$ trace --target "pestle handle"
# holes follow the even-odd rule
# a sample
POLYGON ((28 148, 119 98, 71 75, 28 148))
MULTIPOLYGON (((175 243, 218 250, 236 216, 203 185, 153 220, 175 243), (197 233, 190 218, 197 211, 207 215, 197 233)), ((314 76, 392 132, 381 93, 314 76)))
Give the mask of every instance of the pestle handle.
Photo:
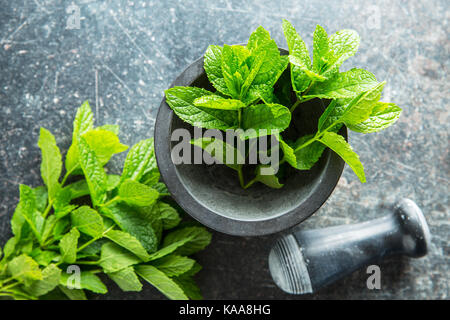
POLYGON ((412 200, 402 199, 396 204, 392 213, 384 217, 356 224, 336 226, 322 229, 300 231, 281 237, 274 245, 269 255, 269 266, 271 274, 276 284, 283 290, 289 293, 297 294, 310 293, 339 279, 366 265, 379 261, 385 256, 395 254, 402 254, 412 257, 420 257, 426 255, 430 241, 430 233, 422 211, 412 200))

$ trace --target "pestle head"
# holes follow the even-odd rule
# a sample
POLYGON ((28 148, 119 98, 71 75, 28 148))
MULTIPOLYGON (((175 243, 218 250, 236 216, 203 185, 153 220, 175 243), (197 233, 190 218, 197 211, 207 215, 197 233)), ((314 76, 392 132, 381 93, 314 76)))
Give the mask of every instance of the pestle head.
POLYGON ((402 246, 404 251, 403 253, 411 257, 421 257, 426 255, 429 249, 431 241, 431 235, 426 221, 422 211, 415 202, 406 198, 404 198, 397 202, 394 208, 394 214, 401 228, 402 236, 402 246))
POLYGON ((313 291, 308 271, 304 259, 303 255, 295 237, 291 234, 279 238, 270 251, 268 260, 270 273, 277 286, 287 293, 292 294, 301 294, 312 293, 313 291))

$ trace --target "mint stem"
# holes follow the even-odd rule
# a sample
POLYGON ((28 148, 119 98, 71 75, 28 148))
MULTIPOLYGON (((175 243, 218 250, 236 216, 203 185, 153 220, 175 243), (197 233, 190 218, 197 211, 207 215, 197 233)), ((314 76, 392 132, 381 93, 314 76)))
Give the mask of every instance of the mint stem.
POLYGON ((67 172, 66 173, 62 180, 61 185, 63 187, 66 181, 71 174, 78 166, 74 166, 72 169, 67 172))
POLYGON ((14 280, 14 277, 10 277, 2 281, 2 286, 6 283, 7 283, 14 280))
POLYGON ((242 114, 241 116, 242 112, 241 109, 242 108, 238 109, 238 116, 239 128, 241 128, 241 120, 242 114))
POLYGON ((43 213, 43 218, 47 218, 46 217, 50 211, 52 207, 53 203, 53 200, 50 200, 44 212, 43 213))
POLYGON ((242 170, 242 165, 239 165, 238 170, 239 181, 242 188, 244 188, 244 180, 242 170))
POLYGON ((98 261, 76 261, 76 264, 87 265, 98 265, 100 261, 101 260, 96 260, 98 261))
POLYGON ((120 198, 121 197, 117 196, 113 198, 107 202, 98 206, 102 207, 105 207, 110 205, 120 200, 120 198))
POLYGON ((246 189, 253 185, 256 181, 256 177, 254 178, 248 182, 245 186, 242 187, 245 189, 246 189))
MULTIPOLYGON (((294 151, 295 152, 296 152, 302 149, 312 143, 318 140, 327 132, 333 127, 339 123, 339 121, 335 121, 335 122, 324 130, 316 133, 316 134, 314 137, 307 141, 303 144, 297 147, 294 151)), ((280 163, 281 165, 281 162, 280 163)))
POLYGON ((294 105, 290 108, 290 112, 293 113, 294 111, 301 102, 300 98, 299 100, 298 98, 294 105))
POLYGON ((94 242, 104 237, 106 233, 110 231, 114 226, 111 226, 111 227, 104 231, 103 232, 101 236, 93 238, 78 248, 77 251, 78 252, 82 250, 94 242))
POLYGON ((20 284, 19 282, 15 282, 15 283, 10 284, 1 288, 2 291, 7 291, 7 290, 12 288, 20 284))
POLYGON ((101 238, 94 238, 90 240, 78 248, 77 251, 78 252, 82 250, 91 244, 101 238))

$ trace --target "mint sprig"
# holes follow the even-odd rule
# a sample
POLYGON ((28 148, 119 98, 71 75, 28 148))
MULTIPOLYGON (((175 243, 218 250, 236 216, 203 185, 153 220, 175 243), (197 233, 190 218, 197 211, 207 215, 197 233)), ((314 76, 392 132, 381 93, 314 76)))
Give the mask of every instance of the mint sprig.
MULTIPOLYGON (((378 132, 395 123, 402 111, 396 104, 379 101, 386 82, 378 82, 373 74, 363 69, 355 68, 341 73, 339 69, 345 60, 356 54, 360 41, 357 31, 345 29, 329 35, 323 27, 317 25, 313 35, 313 50, 312 59, 305 43, 289 21, 283 20, 282 26, 289 50, 289 56, 281 56, 275 42, 264 28, 259 27, 252 33, 246 46, 212 45, 207 48, 204 58, 204 68, 209 80, 216 91, 211 92, 201 88, 189 87, 176 87, 166 90, 166 101, 176 114, 183 120, 194 126, 225 131, 231 129, 256 130, 250 135, 241 133, 240 138, 252 145, 257 138, 264 134, 277 136, 283 155, 278 164, 291 166, 299 170, 309 170, 315 165, 327 147, 333 150, 346 161, 361 181, 366 182, 363 167, 358 156, 345 139, 337 134, 342 125, 353 131, 364 133, 378 132), (302 107, 302 103, 313 99, 324 99, 324 103, 330 102, 320 118, 316 133, 297 137, 294 141, 286 140, 284 131, 292 126, 292 118, 296 117, 295 110, 302 107), (295 94, 295 100, 290 99, 292 90, 295 94), (283 73, 290 64, 289 74, 283 73)), ((241 187, 247 188, 257 182, 261 182, 272 188, 281 188, 280 173, 261 175, 261 169, 266 168, 265 164, 259 164, 254 172, 254 177, 244 182, 244 171, 246 167, 242 162, 224 161, 225 150, 236 150, 234 159, 245 158, 249 155, 242 155, 232 146, 216 138, 199 138, 191 142, 202 148, 219 163, 223 163, 237 172, 241 187)))
POLYGON ((98 274, 103 273, 111 279, 124 291, 142 291, 142 279, 153 285, 169 298, 177 299, 202 298, 192 276, 200 269, 195 261, 187 256, 205 248, 210 242, 211 234, 203 227, 184 227, 180 225, 181 218, 177 210, 163 199, 169 192, 160 181, 154 154, 153 139, 142 140, 130 149, 126 158, 122 175, 107 174, 104 166, 114 154, 125 151, 128 147, 119 142, 117 125, 106 125, 95 128, 92 111, 86 101, 76 112, 72 141, 65 160, 66 173, 61 180, 62 157, 54 137, 48 130, 41 128, 38 144, 42 152, 41 173, 45 186, 34 188, 20 184, 20 199, 11 221, 13 236, 0 251, 0 296, 6 296, 16 299, 37 299, 43 297, 63 297, 71 299, 86 299, 85 290, 104 295, 108 291, 98 274), (72 264, 80 267, 79 281, 73 281, 73 274, 67 272, 72 264))

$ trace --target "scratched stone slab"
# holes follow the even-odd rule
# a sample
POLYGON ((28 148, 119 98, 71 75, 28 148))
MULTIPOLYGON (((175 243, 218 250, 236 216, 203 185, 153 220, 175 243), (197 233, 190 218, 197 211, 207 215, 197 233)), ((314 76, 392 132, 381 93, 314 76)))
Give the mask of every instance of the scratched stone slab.
MULTIPOLYGON (((204 268, 197 278, 205 298, 294 299, 367 299, 449 298, 449 177, 450 167, 448 142, 449 126, 449 25, 450 7, 446 0, 416 1, 345 1, 270 1, 233 0, 213 1, 99 1, 93 0, 73 1, 80 9, 80 29, 66 29, 70 14, 66 12, 72 1, 46 0, 1 0, 0 8, 0 245, 11 235, 9 221, 18 199, 18 185, 22 183, 34 186, 41 184, 39 173, 40 154, 36 145, 40 125, 49 129, 55 134, 60 149, 67 152, 75 109, 87 98, 92 104, 98 123, 113 123, 121 125, 121 138, 127 145, 152 136, 155 116, 164 91, 179 72, 203 53, 209 44, 243 43, 257 26, 262 25, 269 30, 280 46, 286 47, 281 28, 281 18, 287 18, 293 23, 311 49, 314 26, 319 23, 331 32, 344 28, 357 29, 362 39, 359 53, 343 65, 342 71, 354 66, 365 68, 373 72, 379 80, 387 80, 383 100, 395 102, 404 109, 401 119, 394 127, 377 134, 366 135, 350 133, 351 144, 360 155, 369 181, 363 186, 347 166, 337 188, 326 204, 300 228, 316 228, 371 219, 384 214, 396 199, 406 196, 416 201, 425 213, 433 236, 431 252, 424 259, 391 258, 382 263, 382 289, 371 291, 366 288, 367 275, 363 269, 314 295, 296 297, 283 294, 273 283, 268 272, 267 255, 276 235, 262 238, 238 238, 215 233, 210 247, 196 256, 204 268)), ((122 293, 114 284, 110 284, 110 295, 99 298, 148 299, 162 298, 161 294, 147 285, 141 293, 122 293)), ((124 157, 116 157, 108 168, 116 172, 124 157)))

